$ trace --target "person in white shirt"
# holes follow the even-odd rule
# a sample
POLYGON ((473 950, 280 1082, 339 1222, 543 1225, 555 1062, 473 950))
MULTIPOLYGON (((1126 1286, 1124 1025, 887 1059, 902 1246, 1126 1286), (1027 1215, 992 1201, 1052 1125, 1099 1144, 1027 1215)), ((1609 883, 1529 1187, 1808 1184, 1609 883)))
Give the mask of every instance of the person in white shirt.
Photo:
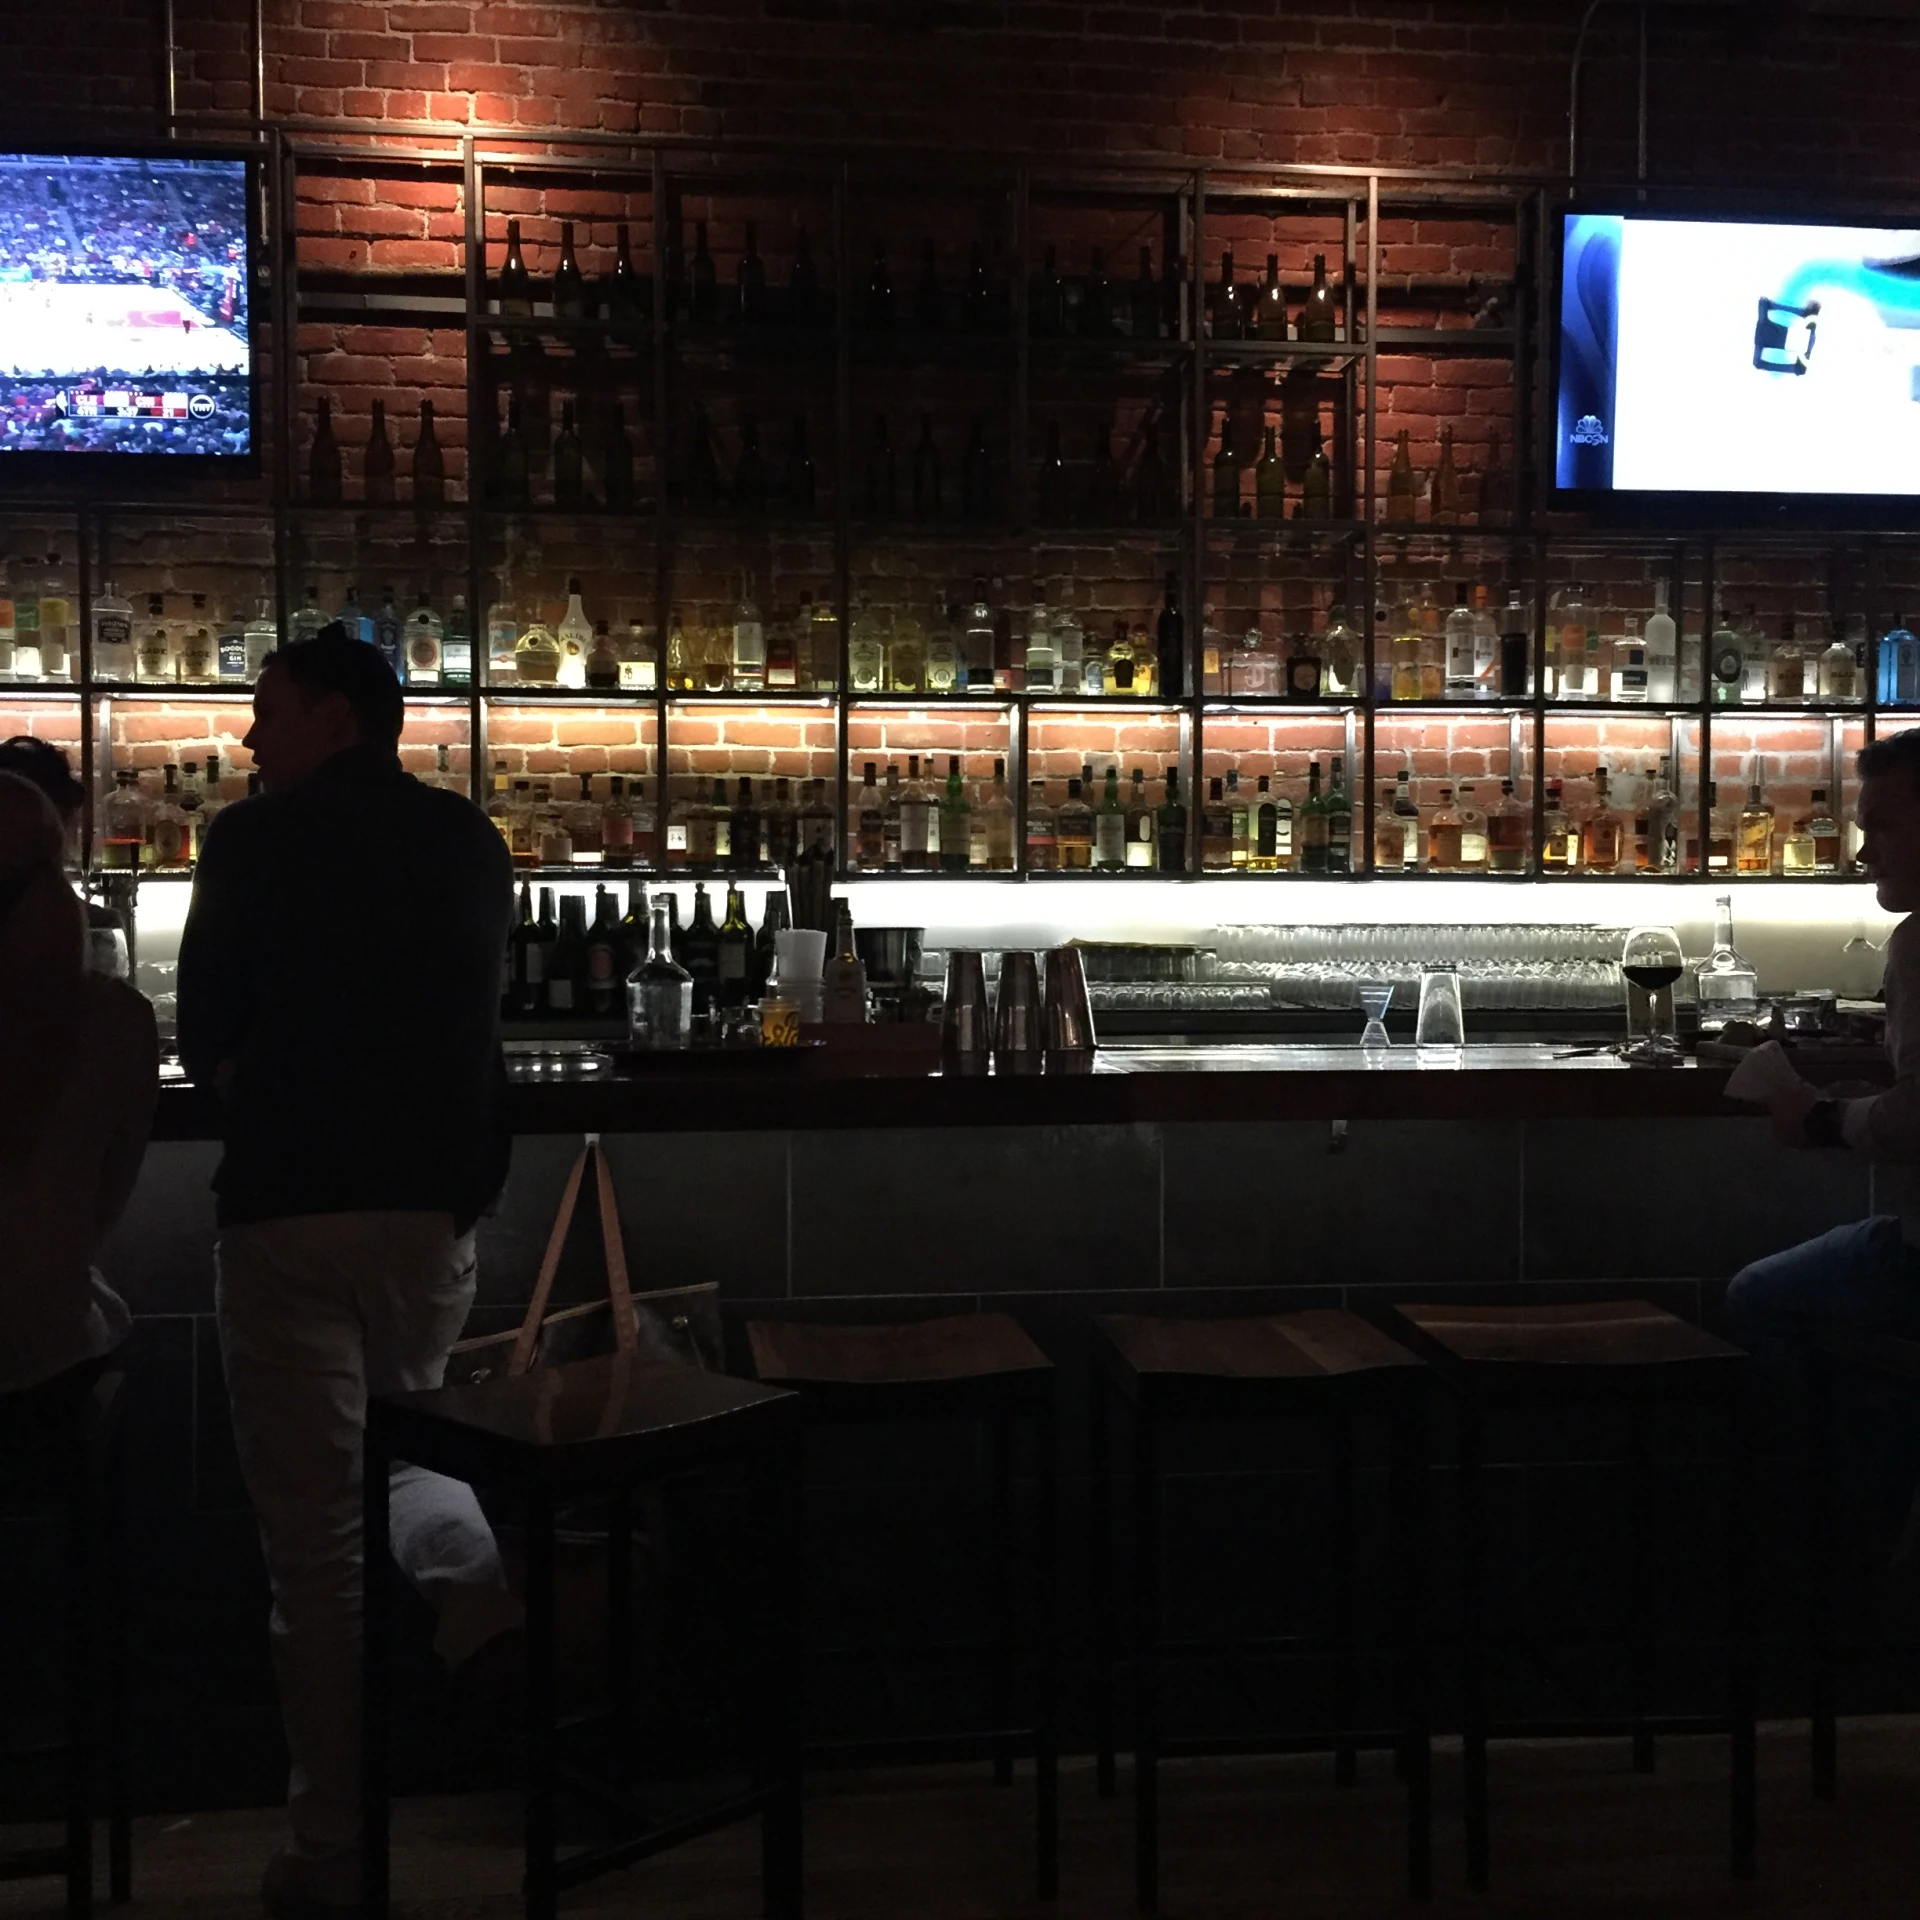
MULTIPOLYGON (((1752 1344, 1771 1336, 1792 1337, 1813 1321, 1828 1320, 1920 1337, 1920 922, 1908 917, 1896 928, 1885 950, 1886 1044, 1896 1077, 1890 1088, 1850 1099, 1795 1078, 1783 1081, 1766 1102, 1774 1137, 1788 1147, 1845 1150, 1871 1164, 1874 1214, 1749 1265, 1730 1282, 1726 1318, 1735 1335, 1752 1344)), ((1877 740, 1859 755, 1861 858, 1874 880, 1878 902, 1888 912, 1912 915, 1920 906, 1920 729, 1877 740)))
POLYGON ((152 1008, 128 985, 84 970, 83 914, 62 872, 60 819, 42 793, 26 779, 0 772, 0 1395, 37 1387, 108 1353, 128 1331, 127 1309, 92 1264, 96 1250, 125 1206, 141 1166, 158 1086, 158 1043, 152 1008))

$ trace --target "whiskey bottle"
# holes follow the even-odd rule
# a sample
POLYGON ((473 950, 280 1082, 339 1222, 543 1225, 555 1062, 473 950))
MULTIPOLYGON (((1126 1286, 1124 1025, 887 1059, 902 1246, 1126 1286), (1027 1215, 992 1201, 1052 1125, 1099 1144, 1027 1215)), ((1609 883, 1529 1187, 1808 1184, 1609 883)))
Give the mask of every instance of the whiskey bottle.
POLYGON ((864 782, 855 796, 853 807, 853 828, 854 864, 859 871, 880 872, 885 867, 885 812, 877 778, 876 762, 866 762, 864 770, 864 782))
POLYGON ((387 429, 384 402, 376 397, 370 404, 371 420, 368 443, 363 460, 363 492, 368 504, 391 504, 395 497, 395 460, 387 429))
POLYGON ((1421 867, 1423 852, 1421 815, 1412 795, 1410 767, 1403 767, 1396 776, 1393 800, 1393 813, 1402 833, 1403 847, 1402 867, 1409 871, 1416 871, 1421 867))
POLYGON ((1403 428, 1398 433, 1395 452, 1389 473, 1384 517, 1389 524, 1410 524, 1415 520, 1418 495, 1418 483, 1411 457, 1408 430, 1403 428))
POLYGON ((814 604, 806 621, 806 650, 807 685, 815 691, 834 691, 839 687, 841 674, 840 619, 837 607, 824 596, 814 604))
POLYGON ((971 862, 971 824, 972 808, 966 792, 959 756, 949 756, 949 769, 944 793, 939 802, 939 830, 940 866, 943 871, 966 872, 971 862))
POLYGON ((591 773, 577 775, 579 786, 577 797, 564 811, 571 848, 571 864, 577 867, 596 867, 602 864, 603 851, 602 838, 602 809, 593 792, 591 773))
POLYGON ((1223 777, 1215 776, 1209 778, 1206 800, 1201 811, 1201 868, 1207 871, 1230 871, 1232 866, 1232 815, 1225 796, 1223 777))
POLYGON ((1157 867, 1157 821, 1154 808, 1148 798, 1143 769, 1134 768, 1131 775, 1131 790, 1125 813, 1125 865, 1129 870, 1152 871, 1157 867))
POLYGON ((1427 824, 1428 866, 1435 872, 1455 872, 1462 867, 1462 820, 1454 801, 1452 785, 1442 785, 1438 805, 1427 824))
POLYGON ((519 220, 511 217, 506 224, 506 251, 496 285, 496 300, 499 313, 507 318, 531 318, 533 311, 531 276, 524 262, 519 220))
POLYGON ((1373 864, 1375 872, 1401 872, 1407 864, 1407 842, 1403 824, 1394 814, 1395 783, 1383 783, 1380 790, 1380 801, 1375 813, 1373 864))
POLYGON ((1352 815, 1350 799, 1344 784, 1344 761, 1337 756, 1330 764, 1330 780, 1325 802, 1325 815, 1327 830, 1327 872, 1345 875, 1352 870, 1352 815))
POLYGON ((1738 818, 1737 871, 1742 876, 1768 875, 1772 873, 1775 818, 1773 810, 1765 801, 1760 773, 1757 765, 1748 790, 1747 802, 1738 818))
POLYGON ((1302 342, 1331 343, 1339 337, 1339 302, 1335 291, 1328 281, 1325 256, 1317 253, 1314 257, 1313 279, 1299 319, 1296 337, 1302 342))
POLYGON ((1106 771, 1103 795, 1094 817, 1093 867, 1102 870, 1118 870, 1125 867, 1127 860, 1127 836, 1126 813, 1120 792, 1117 768, 1111 767, 1106 771))
POLYGON ((1093 863, 1093 814, 1083 797, 1083 784, 1080 778, 1069 778, 1067 797, 1055 814, 1055 838, 1058 870, 1076 872, 1089 870, 1093 863))
POLYGON ((1581 864, 1586 871, 1612 873, 1619 869, 1625 846, 1625 829, 1621 814, 1612 806, 1609 769, 1601 764, 1595 770, 1595 798, 1593 810, 1581 824, 1581 864))
POLYGON ((330 399, 323 397, 316 402, 316 424, 309 455, 308 487, 310 503, 324 506, 339 505, 342 499, 342 456, 332 428, 330 399))
POLYGON ((1258 294, 1254 312, 1253 336, 1262 341, 1284 342, 1289 336, 1288 310, 1285 292, 1280 283, 1277 254, 1268 253, 1265 281, 1258 294))
POLYGON ((1263 451, 1255 469, 1255 518, 1264 521, 1281 521, 1286 517, 1285 502, 1285 470, 1276 448, 1276 429, 1270 425, 1265 430, 1263 451))
POLYGON ((878 694, 888 690, 885 684, 886 671, 885 644, 878 617, 863 600, 855 606, 849 634, 848 667, 851 690, 856 694, 878 694))
POLYGON ((1720 805, 1717 783, 1709 782, 1706 788, 1706 801, 1708 813, 1708 837, 1705 866, 1708 873, 1729 874, 1735 872, 1739 817, 1731 806, 1724 808, 1720 805))
POLYGON ((1487 820, 1488 870, 1495 873, 1524 873, 1527 862, 1528 818, 1526 810, 1516 798, 1512 778, 1502 778, 1501 798, 1487 820))
POLYGON ((621 678, 621 661, 612 638, 609 622, 603 619, 593 623, 593 635, 584 658, 584 685, 588 690, 610 692, 618 689, 621 678))
POLYGON ((1046 802, 1046 786, 1043 778, 1035 777, 1029 783, 1024 846, 1024 866, 1030 872, 1049 872, 1056 869, 1058 861, 1054 814, 1046 802))
POLYGON ((1240 466, 1234 451, 1230 416, 1223 410, 1219 446, 1212 465, 1212 511, 1216 518, 1237 519, 1243 515, 1240 466))
POLYGON ((1475 804, 1473 788, 1470 783, 1460 786, 1457 806, 1460 822, 1460 865, 1464 872, 1485 872, 1490 864, 1490 822, 1487 815, 1475 804))
POLYGON ((1806 656, 1798 645, 1794 618, 1790 615, 1782 619, 1779 638, 1768 659, 1766 694, 1771 704, 1798 705, 1805 699, 1806 656))
POLYGON ((1543 871, 1549 874, 1563 874, 1578 870, 1580 843, 1563 802, 1563 782, 1558 779, 1549 779, 1546 784, 1546 798, 1542 828, 1541 861, 1543 871))
POLYGON ((1811 874, 1815 869, 1815 849, 1810 816, 1796 814, 1786 824, 1779 837, 1780 870, 1783 876, 1800 876, 1811 874))
POLYGON ((1177 766, 1168 766, 1164 774, 1164 797, 1156 812, 1157 865, 1161 872, 1184 873, 1188 865, 1188 811, 1180 796, 1180 776, 1177 766))
POLYGON ((1840 864, 1841 834, 1839 825, 1828 805, 1827 788, 1817 787, 1811 790, 1811 808, 1807 824, 1813 852, 1813 871, 1824 874, 1838 872, 1840 864))

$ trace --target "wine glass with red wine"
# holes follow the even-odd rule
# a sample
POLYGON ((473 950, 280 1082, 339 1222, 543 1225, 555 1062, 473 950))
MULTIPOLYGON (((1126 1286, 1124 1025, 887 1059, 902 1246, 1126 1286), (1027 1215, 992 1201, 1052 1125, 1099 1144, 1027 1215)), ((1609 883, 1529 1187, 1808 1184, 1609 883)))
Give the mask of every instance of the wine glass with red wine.
POLYGON ((1670 927, 1645 926, 1631 929, 1624 940, 1621 967, 1626 989, 1627 1042, 1622 1056, 1631 1061, 1654 1064, 1676 1061, 1680 1057, 1674 996, 1685 965, 1677 933, 1670 927))

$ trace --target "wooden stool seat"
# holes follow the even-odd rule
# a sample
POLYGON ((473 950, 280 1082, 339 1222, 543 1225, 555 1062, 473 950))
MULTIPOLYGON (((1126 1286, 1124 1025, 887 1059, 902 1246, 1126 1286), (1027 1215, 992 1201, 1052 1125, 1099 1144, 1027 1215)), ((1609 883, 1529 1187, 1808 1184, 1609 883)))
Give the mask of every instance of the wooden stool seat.
POLYGON ((1645 1301, 1620 1300, 1556 1305, 1457 1305, 1413 1303, 1396 1306, 1437 1368, 1466 1389, 1504 1393, 1528 1389, 1556 1397, 1572 1387, 1607 1388, 1629 1371, 1645 1376, 1648 1386, 1690 1392, 1707 1383, 1696 1374, 1736 1371, 1748 1358, 1743 1350, 1645 1301))
MULTIPOLYGON (((526 1513, 525 1910, 529 1920, 554 1920, 560 1893, 736 1819, 761 1818, 764 1907, 771 1920, 797 1920, 801 1901, 801 1782, 791 1596, 797 1585, 797 1397, 763 1385, 619 1351, 490 1381, 370 1398, 366 1416, 363 1717, 364 1914, 385 1920, 389 1898, 387 1742, 393 1567, 387 1548, 389 1467, 400 1460, 466 1480, 513 1481, 524 1489, 526 1513), (750 1642, 756 1668, 742 1693, 756 1708, 756 1763, 750 1784, 689 1817, 642 1828, 604 1846, 559 1856, 554 1793, 564 1764, 556 1696, 555 1537, 559 1503, 584 1492, 605 1495, 609 1623, 631 1619, 631 1497, 635 1485, 719 1464, 746 1469, 759 1573, 750 1642)), ((629 1635, 609 1628, 607 1653, 611 1763, 620 1775, 636 1740, 629 1635)), ((596 1796, 624 1803, 619 1779, 596 1796)))
POLYGON ((1024 1373, 1050 1373, 1053 1365, 1012 1316, 998 1312, 949 1316, 926 1321, 885 1324, 836 1325, 783 1320, 754 1320, 747 1329, 756 1375, 763 1382, 787 1386, 919 1386, 1024 1373))
POLYGON ((1136 1383, 1166 1379, 1274 1382, 1345 1379, 1386 1369, 1418 1368, 1417 1357, 1359 1316, 1333 1308, 1278 1315, 1217 1318, 1102 1315, 1095 1322, 1107 1342, 1103 1358, 1118 1379, 1131 1375, 1136 1383))

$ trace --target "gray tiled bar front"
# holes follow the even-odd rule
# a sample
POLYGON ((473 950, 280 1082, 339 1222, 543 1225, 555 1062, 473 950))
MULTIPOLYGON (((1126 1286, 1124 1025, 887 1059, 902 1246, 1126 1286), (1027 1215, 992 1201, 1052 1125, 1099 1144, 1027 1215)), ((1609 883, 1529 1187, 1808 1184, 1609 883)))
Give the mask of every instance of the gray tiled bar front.
POLYGON ((813 1132, 792 1136, 792 1276, 795 1296, 1000 1291, 1055 1293, 1160 1282, 1160 1166, 1158 1130, 1144 1126, 813 1132))

